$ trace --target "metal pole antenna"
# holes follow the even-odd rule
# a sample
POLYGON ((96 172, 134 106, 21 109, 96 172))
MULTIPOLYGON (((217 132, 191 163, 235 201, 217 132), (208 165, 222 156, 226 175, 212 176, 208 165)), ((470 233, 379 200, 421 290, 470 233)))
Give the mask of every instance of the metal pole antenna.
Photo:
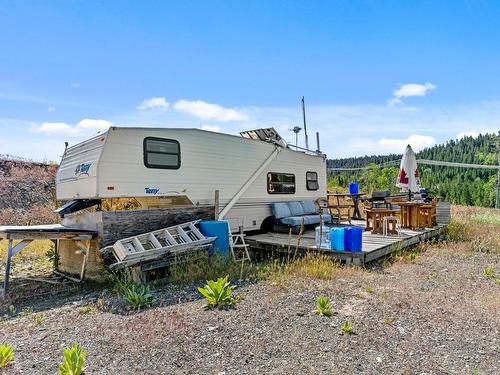
POLYGON ((305 136, 305 142, 306 150, 309 150, 308 141, 308 137, 306 125, 306 117, 305 108, 305 104, 304 95, 302 98, 302 104, 303 120, 305 136))

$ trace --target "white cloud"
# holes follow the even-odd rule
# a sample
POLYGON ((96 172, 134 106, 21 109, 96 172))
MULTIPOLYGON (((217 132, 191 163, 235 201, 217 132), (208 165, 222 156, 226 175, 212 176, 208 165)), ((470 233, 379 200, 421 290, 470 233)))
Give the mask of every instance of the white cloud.
POLYGON ((52 112, 56 111, 56 108, 49 106, 47 109, 48 112, 52 112))
POLYGON ((76 129, 87 130, 95 130, 99 131, 106 130, 113 125, 110 121, 99 119, 83 119, 76 125, 76 129))
POLYGON ((213 132, 221 132, 221 130, 219 126, 207 125, 201 125, 200 129, 205 130, 213 132))
POLYGON ((416 152, 428 147, 431 147, 437 143, 437 141, 433 136, 417 135, 411 135, 406 138, 382 138, 377 140, 372 138, 350 138, 346 144, 344 151, 348 151, 351 155, 381 155, 393 153, 400 154, 404 152, 407 145, 409 144, 416 152))
POLYGON ((174 107, 177 111, 186 113, 204 120, 212 120, 224 122, 229 121, 246 121, 249 119, 247 115, 235 109, 230 108, 226 108, 217 104, 213 104, 198 100, 193 101, 183 100, 179 100, 174 105, 174 107))
POLYGON ((38 126, 32 127, 32 131, 38 133, 43 133, 47 135, 67 135, 71 136, 88 135, 96 132, 97 131, 103 131, 114 125, 112 123, 106 120, 96 119, 84 119, 73 126, 63 122, 45 122, 38 126))
POLYGON ((78 88, 80 87, 80 83, 79 83, 73 82, 75 83, 71 83, 71 87, 74 88, 78 88))
POLYGON ((403 139, 388 138, 384 138, 380 139, 377 143, 384 149, 389 150, 392 152, 402 153, 407 145, 411 145, 414 151, 418 151, 423 149, 427 147, 431 147, 437 143, 435 138, 431 136, 419 135, 411 135, 407 138, 403 139))
POLYGON ((465 131, 458 133, 456 137, 457 139, 461 139, 466 137, 470 137, 477 138, 479 135, 484 134, 498 134, 498 130, 492 129, 486 129, 484 130, 475 130, 465 131))
POLYGON ((77 129, 66 123, 45 122, 40 125, 34 128, 35 132, 43 133, 49 135, 73 135, 77 133, 77 129))
POLYGON ((143 100, 143 102, 136 107, 137 109, 142 110, 155 109, 164 111, 168 109, 170 105, 170 103, 166 101, 167 100, 163 97, 155 97, 143 100))
POLYGON ((423 84, 413 83, 405 84, 401 84, 398 89, 393 92, 393 97, 387 101, 390 106, 402 103, 402 98, 411 97, 415 96, 420 97, 426 96, 430 91, 437 89, 437 86, 430 82, 427 82, 423 84))

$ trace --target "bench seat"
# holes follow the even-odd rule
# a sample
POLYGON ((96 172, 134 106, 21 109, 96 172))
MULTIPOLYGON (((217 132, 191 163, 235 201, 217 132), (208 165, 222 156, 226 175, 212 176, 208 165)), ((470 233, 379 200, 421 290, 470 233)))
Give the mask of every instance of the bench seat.
MULTIPOLYGON (((318 209, 314 201, 310 200, 305 200, 303 201, 276 202, 272 204, 272 210, 276 223, 276 224, 291 227, 299 227, 304 221, 304 225, 315 225, 320 224, 320 216, 318 212, 318 209)), ((332 218, 330 214, 322 214, 323 223, 330 223, 332 218)))

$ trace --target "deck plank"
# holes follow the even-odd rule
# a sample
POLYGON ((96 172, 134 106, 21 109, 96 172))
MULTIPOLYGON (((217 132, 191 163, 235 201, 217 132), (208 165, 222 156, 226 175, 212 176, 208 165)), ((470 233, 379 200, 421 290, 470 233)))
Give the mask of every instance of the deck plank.
MULTIPOLYGON (((368 231, 363 232, 362 237, 362 252, 353 252, 333 251, 329 249, 317 249, 315 245, 315 232, 311 229, 302 234, 299 248, 301 252, 305 252, 313 250, 323 252, 344 261, 356 263, 366 263, 372 261, 388 254, 400 248, 406 248, 427 240, 440 234, 445 226, 438 226, 433 228, 427 228, 419 231, 415 231, 406 229, 401 230, 400 236, 391 236, 375 235, 368 231)), ((292 234, 290 238, 288 233, 270 232, 247 236, 246 241, 253 249, 268 251, 287 251, 290 244, 290 250, 294 251, 297 246, 298 235, 292 234)), ((358 222, 352 223, 364 228, 364 222, 358 222)))

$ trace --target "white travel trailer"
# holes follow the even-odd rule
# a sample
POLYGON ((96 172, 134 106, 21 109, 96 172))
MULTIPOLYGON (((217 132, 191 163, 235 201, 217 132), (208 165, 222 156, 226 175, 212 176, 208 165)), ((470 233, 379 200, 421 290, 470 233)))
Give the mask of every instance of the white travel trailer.
POLYGON ((108 200, 129 198, 139 203, 139 208, 152 208, 178 206, 214 206, 215 190, 219 191, 220 219, 230 220, 232 230, 242 226, 245 230, 258 230, 269 224, 271 215, 270 203, 278 201, 314 199, 326 196, 326 166, 325 157, 322 153, 295 149, 295 146, 288 146, 272 128, 243 132, 241 137, 197 129, 175 128, 144 128, 112 127, 104 133, 66 149, 57 173, 56 181, 57 199, 64 201, 71 200, 97 202, 108 200))

